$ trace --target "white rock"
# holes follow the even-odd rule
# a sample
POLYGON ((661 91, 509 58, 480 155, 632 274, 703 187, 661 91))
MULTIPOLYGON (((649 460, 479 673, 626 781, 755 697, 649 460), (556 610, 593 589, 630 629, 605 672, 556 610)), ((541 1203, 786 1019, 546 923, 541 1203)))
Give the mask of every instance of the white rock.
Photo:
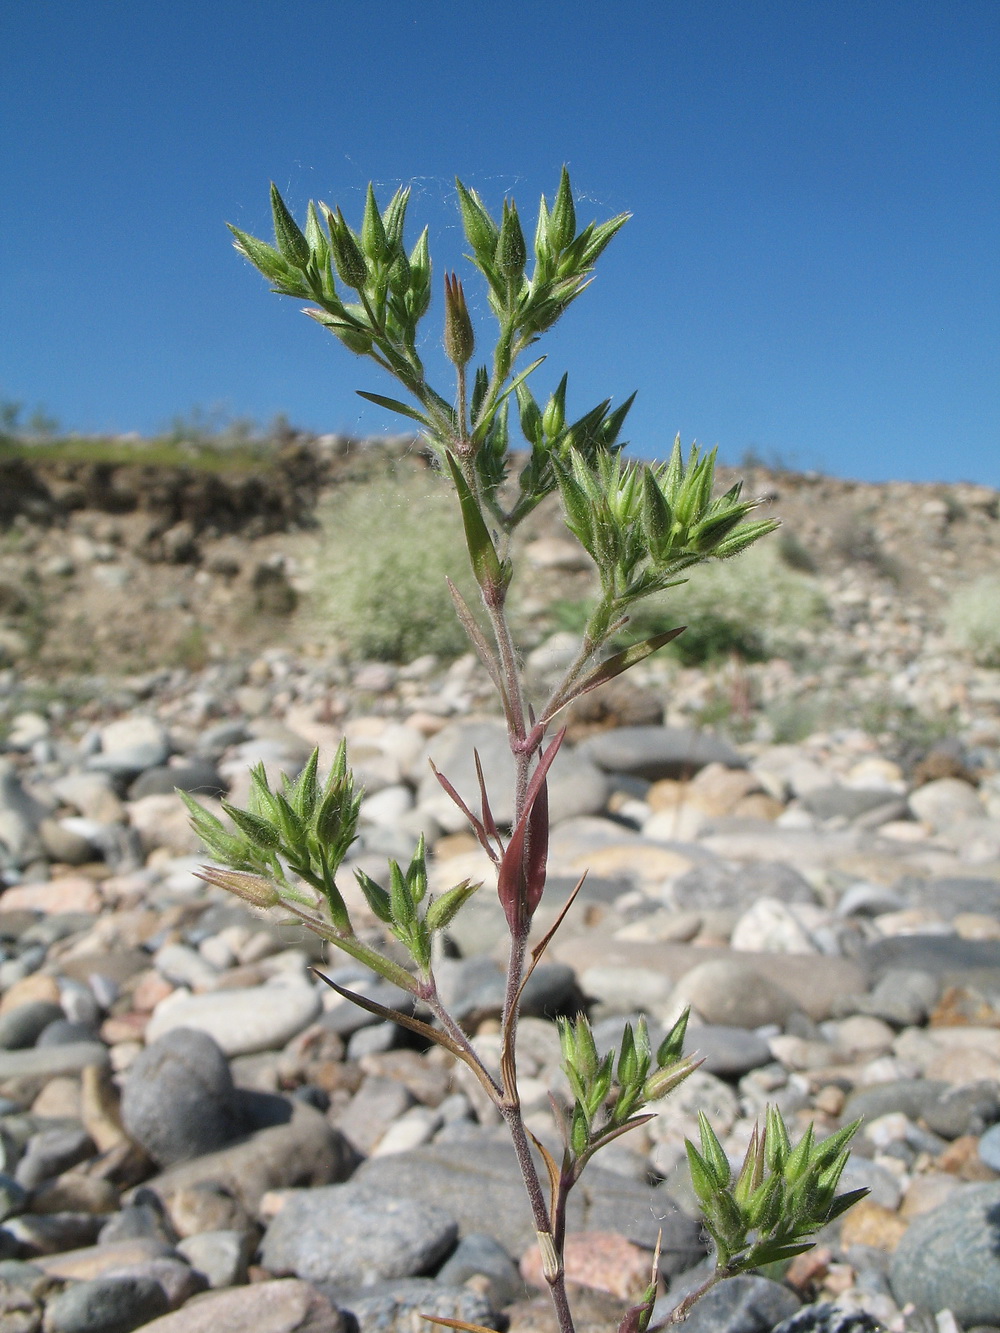
POLYGON ((733 931, 730 945, 734 950, 776 953, 810 954, 818 952, 805 917, 810 918, 813 926, 823 923, 828 914, 807 904, 786 904, 777 899, 765 897, 760 899, 739 918, 733 931))
POLYGON ((310 985, 290 984, 218 991, 187 997, 172 1004, 159 1006, 145 1031, 147 1045, 172 1028, 188 1027, 208 1033, 228 1057, 278 1049, 309 1024, 320 1013, 321 1003, 318 993, 310 985))
POLYGON ((971 785, 957 778, 946 777, 930 782, 911 793, 908 804, 915 817, 923 822, 936 832, 965 819, 983 818, 985 811, 977 792, 971 785))
POLYGON ((363 800, 360 809, 360 816, 363 821, 377 825, 393 825, 405 813, 413 807, 414 799, 409 787, 401 784, 386 787, 363 800))

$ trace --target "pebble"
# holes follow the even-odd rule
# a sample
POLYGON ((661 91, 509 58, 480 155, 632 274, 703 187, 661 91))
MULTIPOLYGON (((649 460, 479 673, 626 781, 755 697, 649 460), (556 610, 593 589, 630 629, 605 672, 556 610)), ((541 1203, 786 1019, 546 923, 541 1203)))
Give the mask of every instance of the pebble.
POLYGON ((900 1304, 909 1301, 931 1311, 949 1309, 963 1326, 1000 1323, 1000 1256, 996 1243, 996 1217, 1000 1204, 1000 1181, 989 1184, 972 1184, 959 1188, 941 1205, 913 1220, 894 1253, 891 1269, 892 1292, 900 1304))
POLYGON ((128 1070, 121 1105, 122 1124, 129 1134, 161 1168, 209 1153, 236 1139, 245 1129, 229 1066, 221 1049, 206 1032, 177 1026, 147 1045, 128 1070))
POLYGON ((151 1277, 104 1277, 74 1284, 48 1302, 46 1309, 46 1333, 130 1333, 169 1311, 169 1300, 161 1284, 151 1277))
POLYGON ((316 1018, 321 1009, 320 996, 316 988, 303 984, 269 986, 263 994, 257 988, 225 990, 182 998, 179 1002, 159 1005, 146 1032, 147 1041, 153 1042, 173 1028, 195 1029, 210 1036, 228 1057, 275 1049, 283 1045, 316 1018))
POLYGON ((268 1227, 261 1246, 261 1263, 275 1276, 295 1275, 309 1280, 363 1288, 385 1279, 415 1276, 445 1256, 458 1237, 458 1223, 440 1206, 386 1194, 363 1183, 330 1186, 292 1194, 268 1227))

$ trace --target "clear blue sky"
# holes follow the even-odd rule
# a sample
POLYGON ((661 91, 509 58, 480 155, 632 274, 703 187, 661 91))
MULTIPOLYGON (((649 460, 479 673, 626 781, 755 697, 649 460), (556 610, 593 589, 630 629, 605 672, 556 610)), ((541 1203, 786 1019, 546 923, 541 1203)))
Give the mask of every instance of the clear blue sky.
MULTIPOLYGON (((629 210, 635 215, 607 252, 596 281, 550 340, 539 391, 570 369, 570 410, 639 390, 628 436, 643 454, 661 454, 677 431, 737 461, 746 449, 855 478, 1000 481, 1000 0, 536 0, 480 4, 443 0, 0 0, 0 397, 43 406, 68 429, 152 432, 199 405, 266 420, 279 411, 311 429, 374 433, 399 426, 352 391, 392 387, 266 286, 231 249, 223 221, 269 235, 268 180, 275 179, 296 211, 317 196, 359 221, 365 183, 373 178, 383 202, 398 182, 412 181, 411 234, 430 223, 437 284, 463 253, 450 182, 457 173, 497 209, 506 192, 531 216, 540 193, 553 194, 562 162, 570 165, 583 221, 629 210)), ((486 334, 485 302, 477 294, 472 311, 486 334)))

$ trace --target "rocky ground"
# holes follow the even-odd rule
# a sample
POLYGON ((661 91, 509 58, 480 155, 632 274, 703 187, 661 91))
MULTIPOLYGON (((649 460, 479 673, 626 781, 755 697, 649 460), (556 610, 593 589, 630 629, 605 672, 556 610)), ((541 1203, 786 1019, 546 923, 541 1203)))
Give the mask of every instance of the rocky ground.
MULTIPOLYGON (((18 588, 34 566, 50 620, 35 658, 9 639, 0 770, 0 1333, 108 1333, 262 1329, 306 1333, 410 1331, 418 1311, 524 1333, 553 1329, 519 1180, 495 1114, 460 1067, 351 1005, 313 977, 309 966, 389 1004, 402 997, 298 928, 254 913, 195 877, 203 858, 174 787, 244 802, 249 764, 294 774, 315 744, 327 761, 343 735, 366 795, 353 863, 378 878, 426 832, 436 891, 471 875, 485 885, 454 924, 438 968, 441 990, 485 1057, 496 1058, 503 924, 486 860, 429 773, 429 758, 467 791, 473 745, 500 795, 510 766, 487 683, 475 662, 349 663, 309 645, 261 647, 254 634, 296 635, 293 606, 263 605, 245 639, 222 637, 218 659, 133 672, 65 672, 71 592, 85 593, 80 636, 100 624, 152 637, 179 610, 154 604, 180 587, 192 614, 269 585, 308 595, 310 532, 300 511, 224 534, 196 516, 176 519, 185 529, 196 555, 142 554, 124 517, 87 504, 56 513, 50 498, 9 517, 5 579, 18 588), (226 543, 238 570, 213 572, 226 543)), ((940 619, 951 589, 996 561, 997 493, 978 488, 880 487, 772 474, 754 479, 812 554, 832 613, 797 658, 701 670, 652 659, 615 686, 578 703, 552 776, 550 882, 536 921, 542 932, 584 867, 587 883, 527 993, 519 1075, 531 1129, 554 1144, 548 1089, 564 1094, 554 1016, 586 1007, 609 1048, 630 1016, 662 1028, 690 1003, 689 1047, 706 1061, 648 1124, 607 1151, 585 1177, 571 1217, 568 1259, 580 1329, 607 1330, 647 1280, 658 1230, 663 1229, 661 1318, 702 1278, 706 1254, 682 1147, 703 1109, 735 1161, 766 1103, 823 1133, 865 1116, 844 1184, 872 1192, 780 1276, 739 1279, 717 1288, 689 1317, 695 1333, 753 1330, 935 1333, 1000 1327, 1000 670, 976 667, 949 648, 940 619)), ((582 572, 543 524, 527 546, 540 599, 582 572)), ((540 691, 568 644, 539 630, 527 664, 540 691)), ((351 912, 373 937, 379 926, 356 891, 351 912)))

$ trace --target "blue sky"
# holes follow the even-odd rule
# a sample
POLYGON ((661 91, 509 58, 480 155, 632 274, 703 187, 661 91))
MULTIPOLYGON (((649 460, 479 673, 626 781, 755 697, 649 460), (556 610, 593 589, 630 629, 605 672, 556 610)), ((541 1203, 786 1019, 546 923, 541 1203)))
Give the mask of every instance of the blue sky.
MULTIPOLYGON (((582 221, 631 210, 633 218, 606 254, 594 283, 547 342, 539 395, 569 369, 571 412, 639 390, 628 434, 638 452, 661 455, 678 431, 736 461, 747 451, 860 479, 973 480, 1000 486, 1000 12, 998 0, 636 0, 475 4, 446 0, 199 0, 0 0, 0 397, 44 407, 68 429, 154 432, 197 407, 267 420, 280 411, 309 429, 371 433, 400 429, 392 417, 354 396, 355 388, 393 389, 266 285, 230 248, 223 221, 268 236, 267 182, 274 178, 295 211, 321 197, 357 223, 369 178, 384 202, 399 181, 413 183, 410 236, 429 223, 437 284, 426 357, 445 373, 436 349, 442 273, 463 261, 451 180, 457 173, 497 210, 507 193, 529 217, 568 163, 582 221)), ((485 300, 466 283, 483 346, 489 331, 485 300)))

